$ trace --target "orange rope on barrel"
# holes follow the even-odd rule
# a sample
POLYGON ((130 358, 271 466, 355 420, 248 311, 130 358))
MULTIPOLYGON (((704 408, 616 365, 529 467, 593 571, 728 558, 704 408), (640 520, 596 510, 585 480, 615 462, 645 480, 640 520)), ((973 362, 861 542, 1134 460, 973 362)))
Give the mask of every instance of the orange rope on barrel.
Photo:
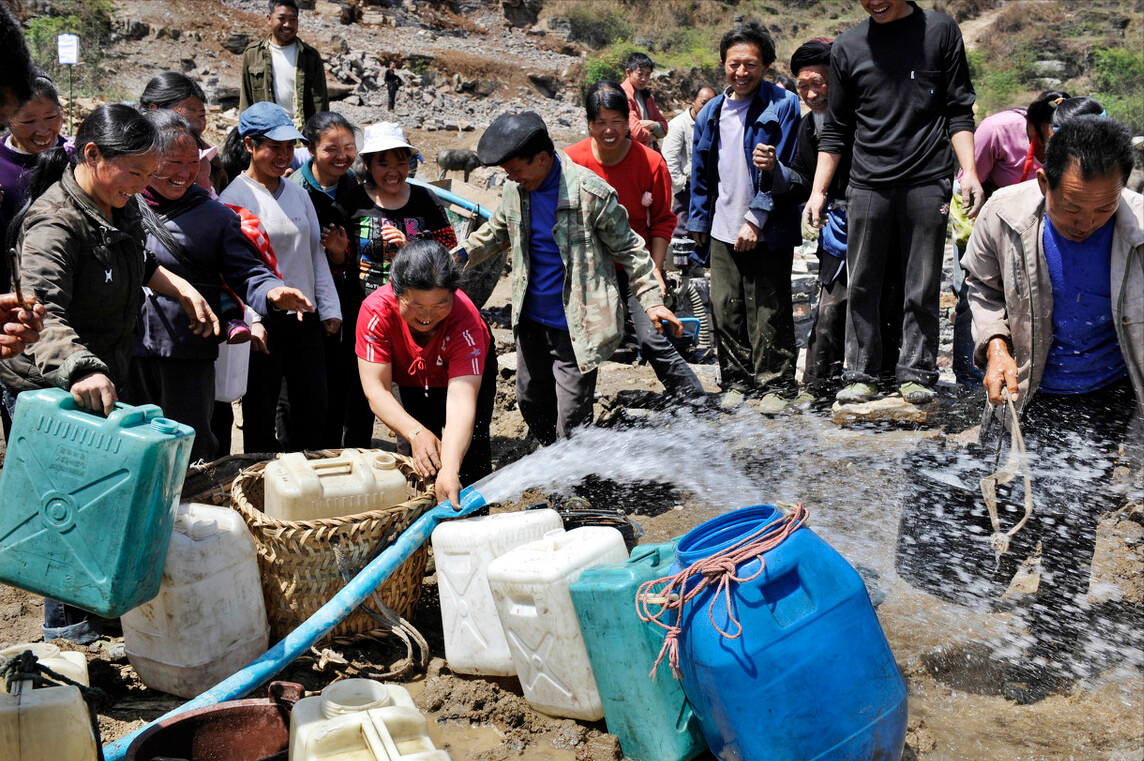
POLYGON ((680 679, 678 638, 682 631, 682 616, 685 605, 713 584, 716 589, 708 606, 708 612, 713 628, 727 639, 735 639, 742 635, 742 627, 733 614, 731 599, 731 584, 751 581, 759 576, 765 568, 763 554, 777 547, 791 534, 806 522, 809 512, 799 503, 792 511, 724 550, 702 559, 675 574, 643 583, 638 589, 635 602, 638 615, 641 621, 654 623, 666 630, 665 640, 649 676, 654 679, 659 665, 666 655, 673 675, 680 679), (714 619, 714 606, 721 596, 725 601, 728 622, 733 633, 719 628, 714 619), (758 570, 750 576, 740 577, 736 575, 738 566, 757 557, 761 559, 758 570), (675 611, 674 624, 666 623, 662 620, 671 611, 675 611), (701 577, 689 588, 692 577, 701 577), (651 606, 659 606, 654 613, 651 606))

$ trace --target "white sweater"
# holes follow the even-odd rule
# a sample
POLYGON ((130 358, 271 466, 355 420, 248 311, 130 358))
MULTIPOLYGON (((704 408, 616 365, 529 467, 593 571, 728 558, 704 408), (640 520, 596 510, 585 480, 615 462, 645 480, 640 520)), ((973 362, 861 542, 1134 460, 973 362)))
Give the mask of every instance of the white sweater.
POLYGON ((220 201, 243 207, 259 217, 266 232, 278 262, 284 284, 300 289, 315 305, 321 320, 342 318, 339 302, 325 253, 320 241, 320 227, 315 210, 306 190, 297 184, 282 178, 283 190, 278 200, 263 186, 242 172, 220 195, 220 201))

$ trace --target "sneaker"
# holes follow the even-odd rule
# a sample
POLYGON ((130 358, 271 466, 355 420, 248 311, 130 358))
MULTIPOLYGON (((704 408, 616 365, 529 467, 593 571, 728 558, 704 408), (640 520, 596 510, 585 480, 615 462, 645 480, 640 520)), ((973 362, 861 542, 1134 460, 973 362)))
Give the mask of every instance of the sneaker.
POLYGON ((242 320, 235 319, 228 321, 225 329, 226 337, 226 343, 231 344, 242 344, 250 341, 252 337, 250 327, 242 320))
POLYGON ((935 394, 933 390, 916 382, 907 382, 899 385, 899 390, 903 399, 907 402, 916 405, 923 405, 932 402, 935 398, 935 394))
POLYGON ((760 413, 766 415, 778 415, 785 411, 789 403, 787 399, 777 393, 772 392, 764 395, 757 404, 757 408, 760 413))
POLYGON ((808 390, 804 390, 797 395, 794 399, 790 400, 789 405, 803 409, 809 408, 814 405, 818 400, 818 396, 808 390))
POLYGON ((873 383, 860 382, 856 382, 848 385, 839 391, 836 396, 836 400, 842 404, 850 404, 867 402, 873 399, 877 393, 877 388, 873 383))

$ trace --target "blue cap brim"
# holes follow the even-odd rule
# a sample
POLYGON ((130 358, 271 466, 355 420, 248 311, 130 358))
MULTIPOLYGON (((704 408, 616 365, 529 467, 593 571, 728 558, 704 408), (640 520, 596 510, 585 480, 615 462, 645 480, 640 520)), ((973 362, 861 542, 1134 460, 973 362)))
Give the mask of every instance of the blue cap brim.
POLYGON ((274 128, 264 133, 265 137, 271 140, 279 141, 300 140, 305 141, 305 137, 292 125, 283 125, 274 128))

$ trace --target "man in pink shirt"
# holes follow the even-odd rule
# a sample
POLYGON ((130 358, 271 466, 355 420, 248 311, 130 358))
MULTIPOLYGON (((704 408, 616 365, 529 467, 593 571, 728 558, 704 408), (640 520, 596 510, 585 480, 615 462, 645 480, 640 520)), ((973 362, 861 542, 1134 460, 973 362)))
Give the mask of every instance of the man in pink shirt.
POLYGON ((629 108, 629 127, 631 139, 659 151, 658 141, 666 137, 668 125, 648 87, 649 80, 654 66, 650 58, 644 53, 632 52, 625 61, 625 80, 620 84, 627 97, 629 108))
MULTIPOLYGON (((974 133, 974 153, 977 175, 984 189, 987 200, 998 189, 1034 179, 1044 160, 1046 142, 1052 133, 1051 123, 1057 105, 1070 96, 1066 92, 1045 91, 1026 108, 1013 108, 989 116, 982 120, 974 133)), ((960 262, 973 228, 973 221, 966 218, 960 203, 960 193, 955 190, 951 204, 951 227, 955 248, 952 289, 958 297, 954 323, 953 369, 958 384, 970 388, 980 386, 983 373, 974 366, 969 310, 960 262)))

